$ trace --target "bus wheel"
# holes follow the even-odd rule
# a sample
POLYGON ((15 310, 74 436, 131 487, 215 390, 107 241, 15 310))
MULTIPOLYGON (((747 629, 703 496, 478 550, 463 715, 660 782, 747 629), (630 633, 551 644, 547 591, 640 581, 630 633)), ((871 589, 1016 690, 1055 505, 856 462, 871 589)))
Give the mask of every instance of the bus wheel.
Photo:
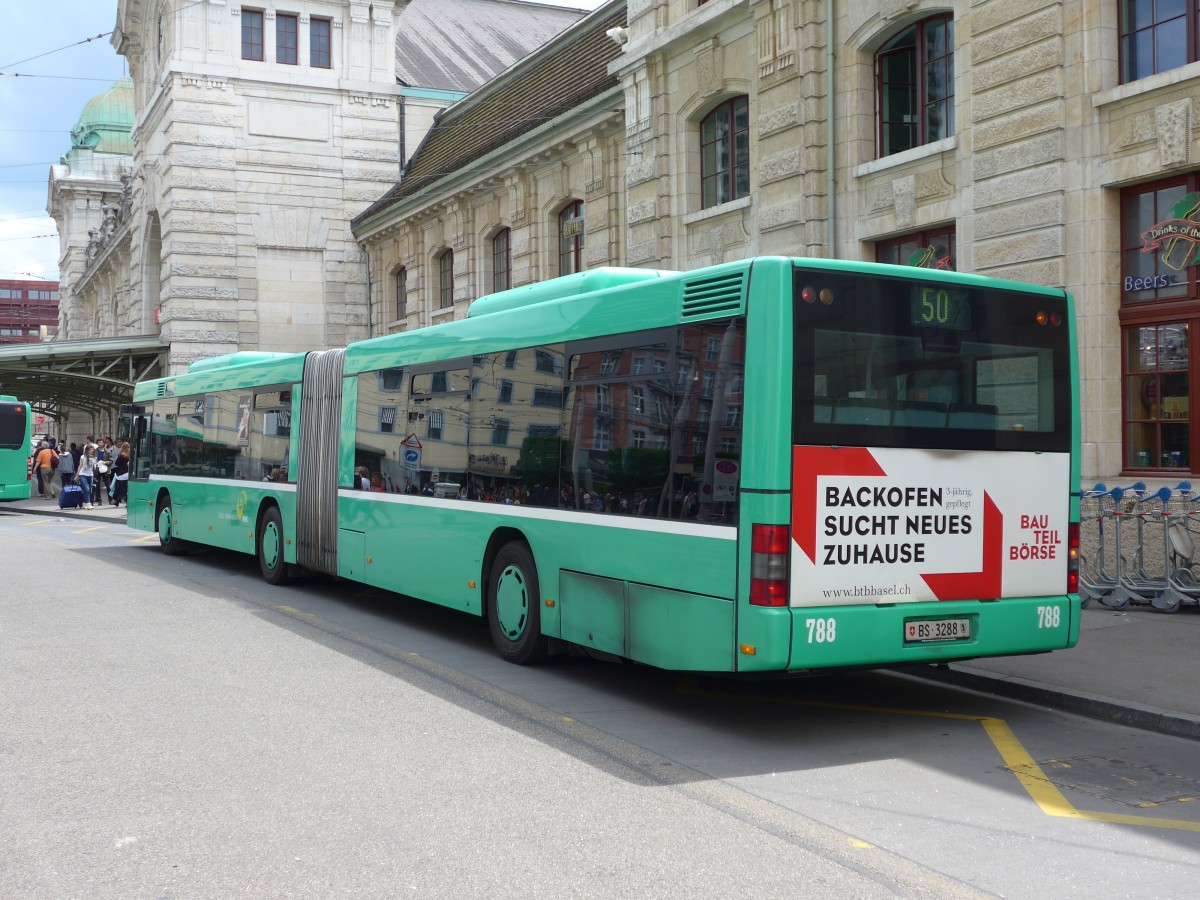
POLYGON ((540 631, 540 594, 535 563, 531 552, 523 542, 515 541, 503 546, 493 562, 488 581, 488 618, 493 641, 501 657, 516 664, 526 664, 543 661, 548 654, 547 642, 540 631))
POLYGON ((277 507, 271 506, 264 513, 257 537, 257 555, 262 576, 267 583, 274 585, 286 584, 289 580, 288 567, 284 559, 284 535, 281 516, 277 507))
POLYGON ((160 547, 165 554, 173 556, 184 554, 188 548, 186 542, 177 536, 170 497, 166 495, 159 505, 157 515, 157 529, 160 540, 160 547))

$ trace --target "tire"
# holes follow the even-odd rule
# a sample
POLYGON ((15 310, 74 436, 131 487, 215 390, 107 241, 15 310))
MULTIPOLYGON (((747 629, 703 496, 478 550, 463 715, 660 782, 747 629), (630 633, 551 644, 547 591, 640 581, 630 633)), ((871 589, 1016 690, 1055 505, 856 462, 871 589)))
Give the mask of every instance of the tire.
POLYGON ((493 562, 488 579, 488 616, 490 630, 495 647, 504 660, 520 665, 542 662, 548 655, 548 644, 540 629, 540 592, 535 561, 530 550, 522 541, 512 541, 502 547, 493 562))
POLYGON ((281 516, 278 507, 270 506, 264 512, 256 539, 257 556, 262 576, 267 583, 278 586, 290 582, 288 566, 284 558, 284 533, 281 516))
POLYGON ((176 532, 170 495, 165 495, 162 501, 160 501, 156 515, 156 523, 162 552, 167 555, 172 556, 182 555, 189 550, 187 542, 179 538, 176 532))

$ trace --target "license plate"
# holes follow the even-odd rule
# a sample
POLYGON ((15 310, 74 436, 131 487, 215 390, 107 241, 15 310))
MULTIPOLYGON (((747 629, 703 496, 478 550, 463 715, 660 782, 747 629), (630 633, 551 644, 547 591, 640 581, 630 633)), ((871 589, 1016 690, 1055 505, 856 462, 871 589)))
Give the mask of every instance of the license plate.
POLYGON ((970 620, 966 618, 958 619, 922 620, 906 622, 904 628, 904 642, 916 642, 966 640, 970 638, 970 620))

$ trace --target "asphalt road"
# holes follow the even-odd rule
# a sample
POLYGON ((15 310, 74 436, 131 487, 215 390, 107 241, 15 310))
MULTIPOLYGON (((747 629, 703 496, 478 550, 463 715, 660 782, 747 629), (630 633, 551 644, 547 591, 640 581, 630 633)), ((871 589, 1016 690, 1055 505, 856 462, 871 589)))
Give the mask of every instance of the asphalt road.
POLYGON ((156 538, 113 525, 4 514, 0 508, 0 685, 0 897, 583 897, 1188 896, 1200 877, 1200 792, 1194 743, 1092 721, 889 673, 859 673, 802 680, 755 682, 695 678, 577 657, 520 669, 497 659, 480 620, 325 578, 279 589, 261 583, 254 560, 220 552, 169 558, 157 551, 156 538))

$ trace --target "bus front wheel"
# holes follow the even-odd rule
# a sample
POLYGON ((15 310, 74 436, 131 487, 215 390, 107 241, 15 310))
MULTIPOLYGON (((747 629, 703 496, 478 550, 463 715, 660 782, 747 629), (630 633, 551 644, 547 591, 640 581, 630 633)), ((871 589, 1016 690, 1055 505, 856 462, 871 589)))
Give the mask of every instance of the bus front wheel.
POLYGON ((165 554, 173 556, 183 554, 188 550, 186 542, 179 538, 177 532, 177 526, 174 519, 172 505, 168 494, 160 502, 156 518, 157 530, 160 540, 160 547, 165 554))
POLYGON ((288 566, 284 559, 284 534, 281 517, 278 507, 270 506, 263 514, 257 537, 257 556, 262 576, 266 582, 272 585, 281 585, 289 582, 288 566))
POLYGON ((540 593, 535 562, 531 552, 523 542, 514 541, 504 545, 493 562, 488 579, 488 614, 490 630, 494 644, 503 659, 518 664, 527 664, 543 661, 548 655, 547 641, 541 633, 540 620, 540 593))

